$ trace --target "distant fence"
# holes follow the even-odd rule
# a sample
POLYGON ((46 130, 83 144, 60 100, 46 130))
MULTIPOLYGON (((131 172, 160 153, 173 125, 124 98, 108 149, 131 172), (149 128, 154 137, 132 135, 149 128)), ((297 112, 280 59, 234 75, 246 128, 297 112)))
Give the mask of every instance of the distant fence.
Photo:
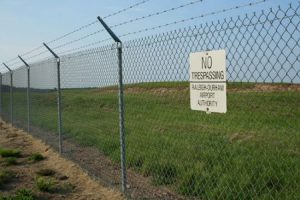
POLYGON ((1 117, 15 126, 23 128, 51 145, 67 157, 75 161, 95 177, 112 186, 122 186, 122 190, 129 196, 135 199, 298 199, 300 195, 300 148, 300 56, 300 3, 284 8, 279 8, 178 30, 124 42, 122 46, 114 44, 62 56, 58 59, 50 59, 25 66, 11 72, 14 78, 11 85, 11 73, 1 74, 1 117), (208 114, 190 110, 189 101, 189 53, 210 50, 225 49, 227 56, 228 113, 224 114, 208 114), (122 48, 123 54, 122 73, 123 79, 120 83, 120 72, 117 48, 122 48), (124 122, 120 117, 120 97, 124 92, 124 122), (59 92, 61 92, 61 114, 57 105, 59 92), (120 156, 120 141, 124 143, 125 152, 120 156), (122 125, 125 129, 125 137, 119 136, 122 125), (60 78, 57 73, 57 65, 60 61, 60 78), (29 88, 27 70, 30 70, 29 88), (57 86, 59 81, 62 89, 57 86))

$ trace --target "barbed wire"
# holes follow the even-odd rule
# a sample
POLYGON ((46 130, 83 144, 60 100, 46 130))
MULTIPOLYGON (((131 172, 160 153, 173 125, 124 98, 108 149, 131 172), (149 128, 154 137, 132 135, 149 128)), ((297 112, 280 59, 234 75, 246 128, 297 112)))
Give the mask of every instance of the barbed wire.
MULTIPOLYGON (((150 28, 142 29, 141 30, 128 33, 122 35, 119 37, 124 37, 130 35, 136 34, 149 31, 154 30, 172 25, 180 23, 184 23, 184 22, 193 20, 209 16, 227 12, 229 11, 252 6, 266 2, 267 0, 261 0, 257 1, 232 7, 225 9, 224 9, 217 11, 212 12, 198 16, 185 19, 176 21, 162 25, 156 26, 150 28)), ((167 12, 181 8, 185 7, 186 6, 196 4, 194 3, 205 1, 203 0, 195 0, 197 1, 192 1, 185 4, 158 12, 147 15, 146 16, 127 21, 127 22, 144 19, 148 17, 155 16, 156 13, 160 13, 157 15, 167 12)), ((110 40, 110 38, 106 38, 106 39, 95 42, 90 43, 79 47, 70 49, 59 53, 60 54, 64 54, 75 51, 102 43, 106 41, 110 40)), ((92 33, 77 39, 68 42, 58 46, 57 46, 52 49, 57 49, 68 45, 82 40, 101 32, 105 30, 106 29, 102 29, 100 30, 92 33)), ((125 24, 123 21, 122 23, 115 25, 111 26, 113 27, 120 26, 125 24)))
MULTIPOLYGON (((199 36, 202 34, 199 32, 197 33, 192 33, 184 35, 177 35, 173 37, 170 37, 159 40, 149 42, 141 45, 142 44, 134 45, 123 45, 124 48, 128 49, 132 48, 145 47, 147 46, 148 47, 152 45, 168 42, 168 41, 172 41, 184 38, 190 38, 199 36)), ((289 16, 279 17, 276 17, 271 20, 267 18, 263 21, 255 22, 255 23, 250 21, 249 24, 244 24, 244 22, 241 22, 242 24, 238 26, 231 27, 225 28, 215 29, 214 32, 219 32, 227 30, 232 30, 237 28, 237 27, 241 28, 242 27, 250 27, 259 25, 263 25, 269 23, 271 24, 275 22, 276 21, 281 21, 285 19, 292 19, 293 15, 289 16)), ((210 28, 213 24, 214 25, 218 26, 212 22, 209 25, 210 28)), ((198 28, 203 28, 201 23, 201 26, 199 27, 198 28)), ((224 22, 226 22, 226 18, 225 17, 224 22)), ((195 28, 196 28, 198 27, 196 25, 195 28)), ((206 26, 208 25, 207 23, 206 26)), ((173 32, 168 32, 171 33, 173 32)))
POLYGON ((218 14, 223 13, 230 11, 235 10, 242 8, 254 6, 268 1, 270 0, 259 0, 249 3, 240 5, 215 11, 197 16, 183 19, 168 23, 148 28, 142 29, 124 34, 119 36, 120 37, 125 37, 131 35, 135 35, 144 32, 152 31, 158 29, 159 29, 173 25, 186 22, 188 21, 192 21, 201 18, 218 14))
POLYGON ((22 61, 18 60, 17 61, 9 64, 10 67, 15 65, 21 62, 22 61))
POLYGON ((97 44, 99 44, 113 39, 109 38, 107 38, 99 41, 94 42, 78 47, 70 49, 65 51, 59 52, 59 55, 63 55, 70 52, 75 51, 86 48, 93 46, 97 44))
POLYGON ((61 36, 57 38, 47 42, 47 44, 50 44, 60 40, 68 36, 80 31, 89 27, 97 23, 97 21, 94 21, 90 23, 82 26, 72 31, 61 36))
MULTIPOLYGON (((22 55, 22 57, 30 54, 38 50, 39 50, 45 46, 42 45, 40 46, 35 48, 31 50, 20 55, 21 57, 22 55)), ((12 62, 16 60, 19 60, 19 57, 14 57, 16 58, 11 58, 13 59, 9 60, 5 62, 11 65, 15 64, 10 62, 12 62)))
POLYGON ((61 48, 65 46, 67 46, 76 42, 78 42, 94 35, 104 31, 106 29, 101 29, 103 30, 96 31, 87 35, 81 37, 74 40, 69 41, 60 45, 54 47, 51 49, 57 49, 61 48))
MULTIPOLYGON (((263 3, 270 0, 259 0, 253 2, 236 6, 215 11, 197 16, 184 19, 164 24, 131 32, 119 36, 124 37, 154 30, 181 23, 201 18, 218 14, 242 8, 249 7, 263 3)), ((133 19, 111 26, 111 27, 115 27, 120 26, 137 21, 148 18, 158 15, 176 10, 197 3, 205 1, 203 0, 195 0, 190 2, 174 7, 157 12, 133 19)), ((81 49, 93 46, 104 42, 110 40, 110 37, 102 40, 85 45, 60 52, 59 54, 65 54, 71 52, 77 51, 81 49)), ((76 39, 57 46, 52 49, 58 49, 82 40, 99 33, 105 30, 103 29, 100 30, 76 39)), ((104 17, 107 18, 119 14, 122 10, 124 11, 146 2, 150 0, 145 0, 127 8, 121 10, 117 12, 104 17)), ((48 52, 49 51, 44 51, 39 53, 35 55, 28 57, 27 60, 37 57, 48 52)), ((22 54, 22 56, 27 55, 44 47, 40 46, 26 53, 22 54)), ((11 61, 13 61, 19 58, 15 58, 11 61)), ((93 23, 98 23, 98 20, 93 23)))
POLYGON ((20 58, 17 57, 15 57, 11 59, 6 61, 5 63, 8 64, 20 58))
POLYGON ((116 15, 127 11, 133 8, 143 4, 151 0, 145 0, 140 2, 139 2, 135 4, 123 9, 116 12, 108 15, 102 18, 105 19, 116 15))
POLYGON ((61 62, 63 63, 72 58, 73 58, 77 57, 76 58, 88 55, 96 54, 106 52, 112 51, 118 48, 116 47, 118 46, 112 46, 106 45, 108 46, 102 46, 96 49, 89 49, 81 51, 68 54, 62 56, 61 62))
POLYGON ((23 54, 21 54, 21 56, 25 56, 30 54, 44 47, 45 46, 41 45, 40 46, 33 49, 32 50, 27 52, 23 54))
POLYGON ((154 16, 158 16, 162 14, 164 14, 170 12, 176 11, 176 10, 184 8, 191 5, 205 1, 206 0, 195 0, 190 2, 174 7, 170 8, 160 11, 156 12, 140 17, 139 17, 126 21, 120 23, 112 26, 110 27, 113 28, 117 27, 127 24, 132 23, 137 21, 146 19, 154 16))
POLYGON ((27 58, 25 59, 28 60, 29 60, 33 58, 37 57, 46 53, 50 51, 46 50, 44 51, 43 51, 39 53, 34 55, 27 58))
MULTIPOLYGON (((141 20, 143 20, 151 17, 156 16, 173 11, 175 11, 179 9, 184 8, 187 6, 193 5, 197 3, 203 2, 205 0, 195 0, 178 6, 167 9, 153 13, 140 17, 136 18, 126 21, 120 23, 112 26, 110 27, 113 28, 125 25, 131 23, 141 20)), ((94 35, 102 32, 106 30, 105 29, 101 29, 101 30, 91 33, 73 40, 67 42, 52 48, 52 49, 56 49, 64 47, 69 45, 80 41, 88 38, 94 35)))
MULTIPOLYGON (((52 40, 47 42, 47 44, 51 44, 60 40, 73 34, 89 27, 99 22, 96 20, 92 22, 82 26, 70 32, 56 38, 52 40)), ((103 17, 103 19, 109 18, 125 12, 131 9, 141 5, 150 1, 151 0, 143 0, 136 3, 118 11, 107 15, 108 16, 103 17)), ((37 51, 43 48, 44 46, 42 45, 22 54, 21 55, 21 56, 25 56, 37 51)), ((20 58, 17 57, 15 57, 11 59, 6 61, 5 63, 10 63, 20 58)), ((32 58, 37 56, 38 55, 42 55, 39 53, 28 58, 32 58)))
MULTIPOLYGON (((99 20, 96 20, 86 25, 80 27, 70 32, 59 37, 48 42, 46 43, 49 44, 50 44, 60 40, 70 35, 82 30, 91 26, 99 22, 97 21, 99 20)), ((133 8, 143 4, 151 0, 144 0, 140 2, 139 2, 128 7, 120 10, 111 14, 108 15, 102 18, 104 19, 114 16, 115 16, 119 14, 127 11, 133 8)))

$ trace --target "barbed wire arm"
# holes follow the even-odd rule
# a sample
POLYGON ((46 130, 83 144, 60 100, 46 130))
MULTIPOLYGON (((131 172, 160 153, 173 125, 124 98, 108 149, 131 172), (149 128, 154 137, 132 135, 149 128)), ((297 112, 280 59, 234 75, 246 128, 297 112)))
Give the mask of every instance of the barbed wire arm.
POLYGON ((7 65, 5 63, 1 63, 5 66, 5 68, 9 70, 10 74, 11 73, 13 72, 11 68, 7 65))
POLYGON ((43 43, 43 44, 52 55, 57 59, 59 59, 59 57, 49 46, 45 43, 43 43))
POLYGON ((103 26, 105 29, 110 35, 114 40, 114 41, 118 43, 123 43, 121 41, 115 34, 107 25, 99 15, 97 18, 103 26))
POLYGON ((30 67, 26 61, 19 55, 18 54, 18 58, 24 63, 26 67, 30 67))

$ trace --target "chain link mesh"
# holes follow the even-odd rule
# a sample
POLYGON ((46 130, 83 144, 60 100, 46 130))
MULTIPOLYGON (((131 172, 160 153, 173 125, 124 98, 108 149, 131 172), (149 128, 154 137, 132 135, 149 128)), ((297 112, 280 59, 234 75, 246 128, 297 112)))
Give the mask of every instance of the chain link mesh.
POLYGON ((24 129, 27 130, 27 68, 24 66, 13 71, 13 121, 13 125, 24 129))
POLYGON ((40 62, 35 63, 30 65, 30 106, 31 110, 30 129, 32 134, 42 139, 45 143, 49 144, 57 150, 59 149, 58 129, 57 120, 58 122, 57 105, 57 76, 56 59, 48 59, 48 60, 40 62))
POLYGON ((6 73, 2 75, 1 94, 1 115, 2 119, 6 120, 6 121, 10 122, 10 117, 11 113, 10 106, 11 99, 10 98, 10 79, 11 81, 10 73, 6 73))
POLYGON ((63 122, 64 142, 63 147, 65 156, 75 161, 92 175, 99 178, 107 184, 111 186, 119 185, 120 179, 118 125, 118 103, 117 82, 118 78, 117 69, 116 48, 110 45, 81 52, 61 57, 61 84, 64 89, 62 93, 63 99, 63 122))
MULTIPOLYGON (((127 194, 134 199, 299 199, 300 193, 300 153, 300 57, 300 4, 296 3, 285 8, 278 8, 214 22, 129 41, 123 44, 123 64, 125 107, 127 194), (224 114, 209 114, 190 110, 189 89, 189 53, 210 50, 225 49, 227 56, 227 92, 228 112, 224 114)), ((118 106, 118 65, 116 45, 109 45, 66 55, 61 58, 61 77, 63 118, 63 155, 73 160, 95 177, 111 186, 120 187, 120 154, 118 106)), ((57 71, 56 60, 50 60, 31 64, 30 93, 32 133, 58 149, 57 122, 57 71)), ((26 72, 22 69, 15 71, 14 96, 14 116, 17 121, 26 121, 26 100, 25 96, 26 72)), ((9 120, 10 97, 9 92, 10 77, 8 73, 2 76, 2 118, 9 120)))
MULTIPOLYGON (((125 59, 124 70, 125 77, 126 121, 127 163, 129 168, 134 169, 150 179, 154 185, 171 187, 175 193, 163 193, 148 191, 147 198, 171 199, 185 197, 191 199, 295 199, 299 196, 299 170, 300 165, 298 152, 299 148, 299 90, 299 67, 300 63, 299 56, 300 49, 299 44, 300 35, 299 22, 299 5, 284 10, 280 8, 241 17, 227 19, 198 27, 192 27, 125 43, 124 55, 125 59), (227 56, 228 98, 228 113, 224 115, 216 114, 209 115, 190 110, 189 101, 189 56, 191 52, 203 51, 225 48, 227 56)), ((144 181, 143 177, 136 187, 138 199, 144 181)))

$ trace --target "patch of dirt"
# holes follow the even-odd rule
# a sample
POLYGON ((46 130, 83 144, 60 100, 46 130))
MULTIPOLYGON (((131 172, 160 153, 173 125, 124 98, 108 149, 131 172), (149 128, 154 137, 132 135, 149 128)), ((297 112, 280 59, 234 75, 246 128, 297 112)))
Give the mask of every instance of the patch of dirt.
POLYGON ((243 142, 251 140, 254 138, 254 135, 250 134, 252 133, 247 134, 243 133, 234 133, 234 134, 230 136, 229 141, 233 143, 234 142, 243 142))
POLYGON ((148 93, 159 95, 170 94, 180 92, 187 92, 189 91, 189 87, 164 87, 146 88, 136 87, 133 87, 125 89, 125 93, 130 94, 138 94, 147 92, 148 93))
MULTIPOLYGON (((91 177, 101 183, 110 188, 120 189, 120 179, 121 175, 120 164, 112 162, 104 153, 93 147, 88 147, 80 144, 72 139, 74 137, 68 137, 65 133, 63 140, 63 156, 69 160, 73 161, 75 163, 91 177)), ((140 174, 129 168, 127 171, 127 196, 131 199, 153 199, 176 200, 186 199, 173 191, 166 187, 162 186, 155 186, 152 182, 151 177, 146 177, 140 174)), ((40 129, 36 127, 31 126, 31 134, 35 137, 40 138, 48 144, 58 152, 58 139, 57 134, 45 131, 40 129)), ((21 122, 15 121, 15 125, 19 127, 23 127, 21 122)), ((49 147, 44 149, 47 153, 49 147)))
MULTIPOLYGON (((252 85, 254 86, 243 88, 244 87, 234 86, 234 85, 230 88, 226 89, 230 92, 266 92, 287 91, 300 91, 300 84, 278 84, 280 83, 270 84, 259 83, 257 84, 252 85)), ((189 92, 189 87, 187 86, 165 87, 157 87, 149 88, 137 86, 125 86, 125 94, 138 94, 147 93, 154 94, 158 95, 171 94, 179 92, 189 92)), ((102 88, 90 90, 94 93, 117 93, 119 88, 115 87, 108 87, 106 88, 102 88)))
MULTIPOLYGON (((114 163, 107 157, 103 153, 99 151, 95 148, 89 147, 84 147, 80 145, 76 145, 76 142, 72 142, 66 138, 64 141, 64 155, 70 159, 77 163, 84 169, 86 169, 89 174, 94 177, 105 183, 109 186, 120 188, 120 178, 121 172, 120 165, 114 163)), ((128 196, 132 199, 150 199, 179 200, 184 198, 172 191, 165 187, 154 186, 151 181, 151 177, 145 177, 141 175, 130 169, 127 169, 127 190, 128 196)))
POLYGON ((254 88, 255 91, 272 91, 270 92, 275 91, 300 91, 300 85, 294 84, 256 84, 254 88))
MULTIPOLYGON (((113 187, 120 188, 121 182, 120 183, 121 172, 120 165, 113 162, 106 156, 100 151, 95 148, 91 147, 85 147, 76 143, 76 142, 69 138, 64 138, 63 147, 64 145, 64 156, 74 161, 84 169, 92 176, 107 184, 108 186, 113 187)), ((130 199, 153 199, 176 200, 184 199, 184 198, 167 188, 166 187, 154 186, 151 180, 151 177, 146 177, 142 175, 137 173, 131 169, 127 169, 127 194, 130 199)))
POLYGON ((34 138, 23 131, 15 128, 12 128, 7 124, 0 120, 0 144, 1 148, 18 149, 22 150, 22 157, 17 160, 19 164, 10 166, 5 166, 1 157, 0 169, 11 170, 16 176, 14 180, 3 188, 0 189, 1 195, 11 195, 15 193, 17 189, 32 189, 39 199, 47 199, 56 200, 60 199, 81 200, 98 200, 105 199, 120 200, 124 198, 120 192, 104 186, 90 178, 79 166, 68 160, 63 158, 51 148, 38 139, 34 138), (51 169, 57 172, 59 177, 64 177, 62 180, 58 179, 62 184, 69 184, 74 186, 74 190, 66 193, 50 193, 38 191, 36 184, 36 172, 42 169, 51 169), (33 163, 28 161, 28 157, 33 153, 40 153, 46 158, 45 160, 33 163))
MULTIPOLYGON (((136 94, 149 93, 159 95, 176 93, 180 91, 187 92, 189 91, 189 87, 177 86, 179 87, 157 87, 149 88, 136 86, 134 87, 126 87, 125 85, 125 91, 124 89, 125 94, 136 94)), ((100 88, 98 89, 93 89, 92 92, 96 93, 100 93, 104 92, 105 93, 118 93, 118 88, 100 88)))
POLYGON ((239 92, 252 92, 250 91, 257 92, 275 92, 292 91, 300 91, 300 84, 256 84, 252 87, 248 88, 244 88, 236 87, 228 89, 228 91, 239 92))

